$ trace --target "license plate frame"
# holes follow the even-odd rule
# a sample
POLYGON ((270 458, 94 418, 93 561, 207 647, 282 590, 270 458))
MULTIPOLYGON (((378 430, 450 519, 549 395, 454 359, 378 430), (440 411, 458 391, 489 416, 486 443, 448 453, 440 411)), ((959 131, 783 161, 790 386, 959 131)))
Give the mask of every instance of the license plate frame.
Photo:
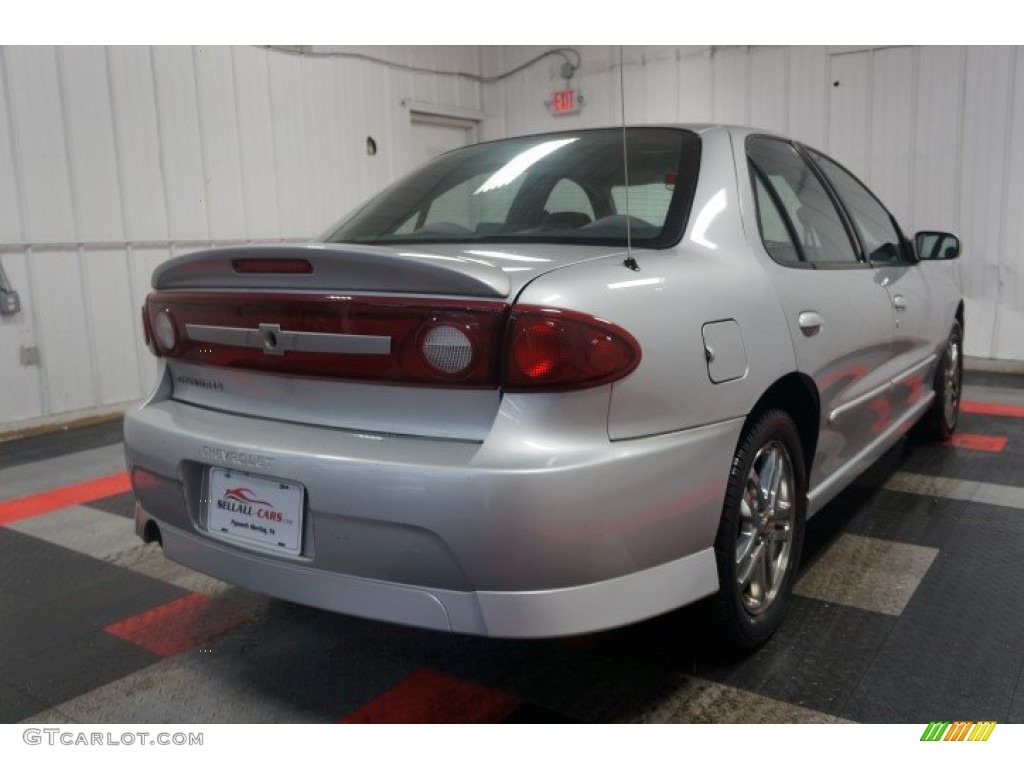
POLYGON ((305 489, 301 484, 293 481, 219 467, 208 467, 206 472, 205 517, 207 532, 213 537, 245 548, 294 557, 301 555, 305 500, 305 489))

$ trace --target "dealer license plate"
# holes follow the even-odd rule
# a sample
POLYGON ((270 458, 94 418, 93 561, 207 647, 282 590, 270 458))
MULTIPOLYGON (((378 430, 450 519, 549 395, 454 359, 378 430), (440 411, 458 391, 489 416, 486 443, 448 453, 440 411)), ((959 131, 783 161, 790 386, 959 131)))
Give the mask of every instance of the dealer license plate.
POLYGON ((209 533, 216 537, 249 547, 296 556, 300 552, 304 491, 303 487, 296 483, 218 468, 210 468, 208 476, 207 525, 209 533))

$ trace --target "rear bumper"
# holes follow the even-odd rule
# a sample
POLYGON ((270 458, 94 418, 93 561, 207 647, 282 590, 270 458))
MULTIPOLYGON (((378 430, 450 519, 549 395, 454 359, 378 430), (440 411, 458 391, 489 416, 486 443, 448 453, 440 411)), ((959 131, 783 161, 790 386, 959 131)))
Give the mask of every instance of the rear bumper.
MULTIPOLYGON (((165 555, 174 561, 223 580, 282 599, 340 613, 437 630, 498 637, 541 637, 575 635, 632 623, 665 612, 718 590, 713 549, 708 549, 661 566, 601 582, 566 588, 528 592, 464 592, 426 588, 356 577, 273 560, 166 526, 160 528, 165 555)), ((140 505, 136 510, 136 526, 141 531, 152 518, 140 505)))
POLYGON ((735 420, 656 437, 614 442, 578 426, 588 421, 579 415, 607 403, 607 392, 588 391, 556 397, 536 396, 529 408, 509 396, 484 443, 364 434, 251 418, 209 410, 171 400, 150 403, 125 417, 126 451, 139 504, 137 524, 157 523, 167 557, 226 581, 292 601, 349 614, 443 630, 508 637, 568 635, 618 626, 674 609, 716 591, 717 577, 713 549, 729 465, 742 422, 735 420), (203 522, 204 480, 208 466, 222 466, 298 482, 307 490, 300 558, 257 552, 208 536, 203 522))

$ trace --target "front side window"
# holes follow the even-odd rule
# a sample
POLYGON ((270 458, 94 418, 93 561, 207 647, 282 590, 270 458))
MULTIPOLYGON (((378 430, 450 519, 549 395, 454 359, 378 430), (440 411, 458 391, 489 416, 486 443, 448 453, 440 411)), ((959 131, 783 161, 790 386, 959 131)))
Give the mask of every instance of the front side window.
POLYGON ((812 169, 794 147, 785 141, 763 138, 748 139, 748 156, 755 173, 770 190, 783 209, 792 231, 796 234, 799 259, 814 264, 858 264, 857 253, 836 207, 812 169))
POLYGON ((629 162, 629 214, 626 218, 622 131, 617 128, 511 139, 466 147, 438 157, 383 192, 331 231, 325 241, 375 244, 447 242, 557 242, 625 245, 628 225, 633 245, 657 248, 674 245, 682 235, 696 185, 701 144, 697 134, 682 129, 636 128, 626 131, 626 150, 629 162))
POLYGON ((901 238, 890 214, 865 186, 855 177, 831 159, 811 149, 810 153, 841 200, 849 213, 869 259, 876 263, 894 263, 902 260, 901 238))

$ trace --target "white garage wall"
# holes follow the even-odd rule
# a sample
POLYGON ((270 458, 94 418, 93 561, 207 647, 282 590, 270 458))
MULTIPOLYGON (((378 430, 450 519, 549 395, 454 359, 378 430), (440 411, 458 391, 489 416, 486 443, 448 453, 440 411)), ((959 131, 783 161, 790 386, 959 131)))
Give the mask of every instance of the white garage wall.
MULTIPOLYGON (((966 244, 962 267, 967 307, 966 352, 973 356, 1024 361, 1024 55, 1019 47, 894 47, 886 48, 730 47, 627 47, 622 51, 627 122, 721 121, 748 124, 784 132, 832 154, 867 182, 884 200, 908 232, 931 228, 957 230, 966 244)), ((543 104, 550 92, 566 86, 559 74, 560 60, 554 59, 485 89, 485 136, 495 137, 566 128, 617 125, 621 118, 618 47, 579 47, 584 62, 572 84, 584 94, 585 106, 579 115, 552 117, 543 104)), ((507 71, 543 50, 535 47, 483 48, 484 74, 507 71)))
MULTIPOLYGON (((410 118, 405 102, 471 112, 481 110, 481 86, 468 78, 411 73, 360 60, 298 56, 248 47, 4 47, 0 49, 0 261, 23 302, 20 315, 0 317, 0 430, 100 411, 141 397, 151 385, 156 364, 142 344, 139 313, 154 266, 174 255, 215 243, 272 239, 309 239, 406 169, 410 118), (21 349, 38 347, 40 365, 22 365, 21 349), (365 137, 374 136, 379 154, 366 155, 365 137)), ((360 52, 419 67, 479 73, 480 57, 476 47, 363 47, 360 52)))

